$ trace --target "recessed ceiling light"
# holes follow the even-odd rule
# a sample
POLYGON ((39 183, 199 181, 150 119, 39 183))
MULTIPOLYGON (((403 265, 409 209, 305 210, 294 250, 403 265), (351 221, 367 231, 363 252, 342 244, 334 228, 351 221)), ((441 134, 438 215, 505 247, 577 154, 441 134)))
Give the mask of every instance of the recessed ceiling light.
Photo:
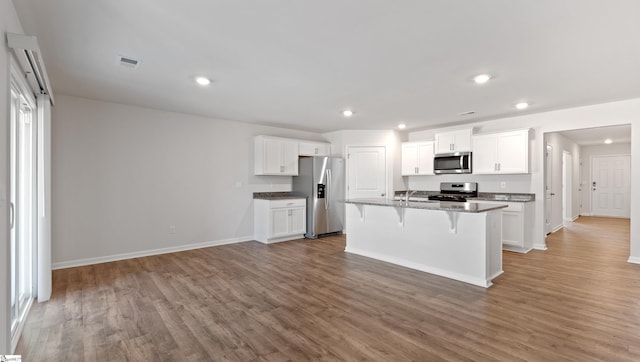
POLYGON ((205 85, 209 85, 211 81, 207 78, 205 77, 198 77, 195 79, 198 84, 205 86, 205 85))
POLYGON ((520 102, 515 105, 516 108, 520 110, 526 109, 529 105, 527 102, 520 102))
POLYGON ((487 74, 478 74, 480 75, 476 75, 473 79, 475 83, 479 84, 483 84, 487 82, 492 78, 491 75, 487 74))
POLYGON ((613 141, 610 139, 605 139, 604 143, 607 144, 611 144, 613 141))
POLYGON ((402 123, 401 123, 397 125, 398 129, 404 129, 406 128, 406 124, 402 123))
POLYGON ((350 110, 345 110, 344 112, 343 110, 343 115, 346 117, 351 117, 353 114, 354 113, 350 110))

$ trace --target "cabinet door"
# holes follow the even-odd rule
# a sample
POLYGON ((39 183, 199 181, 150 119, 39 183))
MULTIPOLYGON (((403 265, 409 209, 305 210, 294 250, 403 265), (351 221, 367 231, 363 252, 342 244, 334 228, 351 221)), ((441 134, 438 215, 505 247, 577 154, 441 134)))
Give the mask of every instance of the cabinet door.
POLYGON ((285 175, 298 175, 298 143, 294 141, 289 141, 285 140, 281 142, 281 170, 283 170, 281 173, 285 175))
POLYGON ((507 174, 528 173, 529 171, 529 157, 528 152, 529 146, 528 141, 528 131, 520 131, 516 132, 506 132, 498 135, 497 140, 497 148, 498 172, 507 174))
POLYGON ((417 158, 418 152, 418 148, 417 144, 413 143, 403 143, 402 146, 402 160, 401 173, 403 176, 410 175, 415 175, 417 172, 418 162, 417 158))
POLYGON ((502 214, 502 220, 503 226, 502 230, 503 236, 503 244, 505 244, 522 247, 524 243, 524 227, 522 214, 521 212, 503 211, 502 214))
POLYGON ((497 172, 497 139, 496 135, 491 134, 489 135, 477 135, 473 137, 472 164, 472 170, 473 174, 493 174, 497 172))
POLYGON ((299 144, 299 156, 330 156, 330 144, 326 143, 306 141, 300 141, 299 144))
POLYGON ((462 130, 460 131, 456 131, 453 136, 454 137, 453 144, 454 144, 453 149, 454 152, 470 151, 472 150, 471 137, 471 130, 462 130))
POLYGON ((434 175, 433 169, 434 155, 434 147, 433 142, 425 142, 417 145, 417 156, 418 160, 417 165, 419 175, 434 175))
POLYGON ((286 208, 278 208, 270 210, 270 238, 276 237, 285 236, 289 234, 289 213, 290 209, 286 208))
POLYGON ((267 174, 275 174, 282 173, 284 170, 282 162, 282 153, 281 149, 282 145, 280 140, 276 139, 265 138, 263 144, 263 151, 264 173, 267 174))
POLYGON ((289 219, 290 224, 289 227, 289 234, 302 234, 306 233, 306 209, 302 207, 299 208, 292 208, 288 210, 290 214, 289 219))
POLYGON ((455 135, 452 133, 438 133, 435 137, 435 154, 448 153, 453 152, 453 147, 455 140, 455 135))

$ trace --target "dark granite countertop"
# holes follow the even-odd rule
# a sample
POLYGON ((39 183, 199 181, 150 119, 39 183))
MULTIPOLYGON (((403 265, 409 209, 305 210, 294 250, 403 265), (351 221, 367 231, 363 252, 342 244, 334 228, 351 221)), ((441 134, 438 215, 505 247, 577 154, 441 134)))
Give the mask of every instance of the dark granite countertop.
MULTIPOLYGON (((469 198, 467 200, 482 201, 494 201, 517 202, 530 202, 535 201, 535 194, 529 193, 501 193, 479 192, 477 197, 469 198)), ((438 191, 424 191, 420 190, 416 191, 411 190, 412 194, 409 201, 422 201, 427 200, 428 196, 441 193, 438 191)), ((405 195, 406 191, 394 191, 395 198, 402 197, 405 195)))
POLYGON ((349 204, 381 206, 402 208, 425 209, 430 210, 449 211, 475 213, 485 212, 503 208, 505 208, 509 205, 503 204, 473 203, 429 201, 421 201, 417 202, 413 201, 408 202, 378 198, 366 198, 364 199, 355 199, 345 200, 344 202, 349 204))
POLYGON ((253 192, 253 199, 272 200, 276 200, 297 199, 306 199, 306 196, 301 195, 290 192, 253 192))

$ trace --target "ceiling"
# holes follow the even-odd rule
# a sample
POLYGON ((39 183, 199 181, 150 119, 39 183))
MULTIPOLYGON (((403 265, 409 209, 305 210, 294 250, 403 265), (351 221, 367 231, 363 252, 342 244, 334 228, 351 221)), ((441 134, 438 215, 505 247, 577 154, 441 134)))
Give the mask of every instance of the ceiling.
POLYGON ((631 143, 631 125, 623 125, 619 126, 615 126, 581 129, 559 132, 557 132, 573 141, 577 144, 582 146, 595 145, 602 145, 606 139, 611 139, 612 144, 631 143))
POLYGON ((295 0, 247 1, 157 0, 13 0, 26 33, 37 36, 55 93, 84 97, 217 118, 320 132, 348 129, 390 129, 403 121, 409 130, 471 122, 640 97, 640 0, 631 0, 553 0, 519 1, 507 0, 402 0, 329 0, 319 1, 295 0), (142 61, 136 70, 119 65, 119 55, 142 61), (471 80, 478 73, 490 73, 494 78, 482 86, 471 80), (208 76, 213 82, 204 88, 193 81, 198 74, 208 76), (514 105, 522 100, 531 103, 527 110, 515 110, 514 105), (354 110, 351 119, 341 116, 344 109, 354 110), (474 110, 471 116, 457 115, 474 110))

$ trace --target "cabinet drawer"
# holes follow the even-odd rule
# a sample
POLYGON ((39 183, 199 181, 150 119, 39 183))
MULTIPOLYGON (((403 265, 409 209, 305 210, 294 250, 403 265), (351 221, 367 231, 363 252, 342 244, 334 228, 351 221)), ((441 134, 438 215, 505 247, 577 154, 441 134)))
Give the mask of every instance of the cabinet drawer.
POLYGON ((306 203, 306 199, 302 198, 303 199, 294 199, 274 200, 270 201, 270 208, 283 208, 300 207, 304 207, 306 203))

